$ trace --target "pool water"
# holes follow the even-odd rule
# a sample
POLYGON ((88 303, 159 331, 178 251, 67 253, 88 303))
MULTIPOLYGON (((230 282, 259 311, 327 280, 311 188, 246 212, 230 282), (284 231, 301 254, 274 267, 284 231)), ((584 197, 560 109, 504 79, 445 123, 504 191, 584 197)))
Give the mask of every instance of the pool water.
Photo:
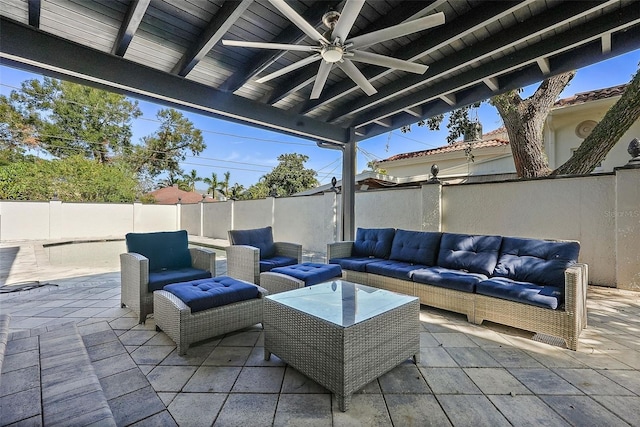
MULTIPOLYGON (((51 265, 59 266, 109 268, 119 271, 120 265, 119 254, 126 252, 126 244, 124 240, 104 240, 104 241, 70 242, 62 244, 48 245, 42 245, 51 265)), ((207 248, 216 252, 216 260, 227 256, 225 251, 219 249, 207 248)), ((190 247, 199 247, 196 245, 190 245, 190 247)))

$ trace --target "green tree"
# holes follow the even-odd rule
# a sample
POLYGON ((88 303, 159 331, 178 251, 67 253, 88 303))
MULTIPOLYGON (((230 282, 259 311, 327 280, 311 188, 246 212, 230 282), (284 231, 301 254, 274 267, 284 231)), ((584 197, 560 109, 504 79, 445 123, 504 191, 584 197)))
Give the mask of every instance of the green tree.
POLYGON ((230 189, 230 193, 229 198, 233 200, 237 200, 241 198, 242 198, 242 194, 246 191, 245 190, 244 186, 238 183, 234 183, 232 187, 230 189))
MULTIPOLYGON (((316 178, 317 174, 314 170, 305 168, 304 163, 308 160, 308 156, 295 153, 290 154, 283 154, 278 157, 279 164, 270 172, 266 174, 260 182, 267 188, 267 195, 273 195, 279 197, 285 197, 320 185, 316 178)), ((259 189, 262 195, 264 189, 261 185, 259 189)))
POLYGON ((139 186, 135 176, 131 171, 117 165, 101 164, 85 158, 81 154, 62 159, 48 160, 37 159, 33 161, 21 161, 0 168, 0 199, 19 200, 48 200, 56 197, 62 201, 73 202, 111 202, 116 203, 133 202, 139 193, 139 186))
POLYGON ((266 185, 264 175, 257 183, 250 186, 245 192, 241 194, 240 199, 243 200, 250 200, 266 198, 270 195, 271 188, 266 185))
POLYGON ((180 162, 184 161, 188 153, 195 156, 201 153, 206 147, 201 131, 194 127, 193 123, 177 110, 171 109, 162 109, 156 114, 161 123, 159 129, 153 134, 142 138, 143 145, 135 147, 132 158, 135 172, 155 178, 162 174, 167 173, 166 181, 169 185, 178 184, 183 171, 180 167, 180 162))
POLYGON ((122 95, 72 83, 45 77, 42 81, 34 79, 23 82, 20 89, 12 91, 9 97, 0 97, 0 110, 5 118, 10 114, 9 129, 13 146, 32 146, 36 145, 56 157, 61 158, 79 155, 105 163, 114 157, 128 154, 131 150, 132 120, 142 114, 136 101, 132 102, 122 95))
POLYGON ((208 185, 207 192, 208 193, 212 194, 212 195, 215 200, 216 196, 216 192, 220 184, 218 180, 217 174, 213 171, 211 178, 205 177, 202 181, 208 185))
POLYGON ((225 198, 229 198, 230 196, 229 186, 230 182, 230 171, 228 171, 224 173, 224 179, 223 181, 219 183, 219 189, 225 198))
POLYGON ((203 179, 199 177, 198 178, 197 171, 193 168, 189 174, 183 174, 182 177, 182 182, 184 186, 185 191, 195 191, 195 187, 196 183, 202 181, 203 179))

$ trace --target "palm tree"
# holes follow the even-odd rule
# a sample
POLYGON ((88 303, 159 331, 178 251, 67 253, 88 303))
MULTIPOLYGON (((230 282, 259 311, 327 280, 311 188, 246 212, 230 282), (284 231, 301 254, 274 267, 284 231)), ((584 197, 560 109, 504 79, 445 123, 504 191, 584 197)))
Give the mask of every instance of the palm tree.
POLYGON ((220 182, 219 184, 219 188, 220 192, 224 195, 224 197, 228 198, 230 197, 229 188, 230 175, 230 171, 228 171, 224 173, 224 181, 220 182))
POLYGON ((220 182, 218 181, 217 174, 213 172, 211 178, 204 178, 202 181, 208 185, 207 193, 211 193, 214 199, 216 198, 216 191, 220 185, 220 182))
POLYGON ((240 198, 241 195, 245 190, 244 186, 238 183, 235 183, 230 189, 230 197, 232 200, 236 200, 240 198))
POLYGON ((183 183, 184 181, 186 187, 191 191, 195 191, 195 186, 196 182, 201 181, 203 179, 197 176, 197 171, 193 168, 190 173, 191 174, 184 174, 182 175, 183 183))

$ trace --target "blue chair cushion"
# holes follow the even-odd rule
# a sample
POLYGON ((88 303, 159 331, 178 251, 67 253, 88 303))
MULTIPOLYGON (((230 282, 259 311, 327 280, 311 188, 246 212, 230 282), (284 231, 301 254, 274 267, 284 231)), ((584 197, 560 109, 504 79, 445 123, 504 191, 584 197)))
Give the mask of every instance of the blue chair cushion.
POLYGON ((232 245, 246 245, 255 247, 260 250, 260 259, 266 259, 274 257, 276 254, 276 250, 273 239, 272 226, 262 228, 242 230, 230 230, 229 233, 232 245))
POLYGON ((437 265, 449 269, 482 274, 487 276, 491 276, 497 263, 502 237, 498 236, 472 235, 449 233, 443 233, 441 240, 437 265))
POLYGON ((366 265, 375 262, 384 260, 380 258, 370 257, 348 257, 346 258, 334 258, 329 260, 329 264, 336 264, 340 265, 342 269, 347 270, 361 272, 366 272, 366 265))
POLYGON ((261 259, 259 262, 260 272, 264 272, 272 270, 274 268, 287 266, 299 263, 297 259, 292 257, 279 256, 275 256, 267 259, 261 259))
POLYGON ((406 280, 410 280, 410 273, 415 270, 426 268, 428 267, 424 265, 391 260, 382 260, 377 262, 366 264, 366 272, 406 280))
POLYGON ((173 294, 191 308, 191 312, 193 313, 241 301, 257 298, 259 294, 258 289, 255 285, 226 276, 221 276, 212 278, 173 284, 165 286, 164 290, 173 294))
POLYGON ((458 270, 453 270, 440 267, 430 267, 430 268, 415 270, 410 273, 411 279, 415 282, 471 293, 475 293, 476 284, 487 279, 486 275, 475 273, 465 272, 458 270))
POLYGON ((372 229, 358 228, 352 251, 352 255, 358 257, 372 257, 384 259, 388 259, 395 232, 395 229, 391 228, 384 228, 372 229))
POLYGON ((421 264, 429 266, 436 265, 438 250, 442 233, 436 232, 430 232, 410 231, 398 229, 395 233, 392 243, 389 259, 406 262, 421 264))
POLYGON ((513 301, 550 309, 556 309, 564 303, 564 287, 552 286, 541 286, 535 283, 516 281, 502 277, 494 277, 487 280, 482 281, 476 285, 476 294, 483 295, 513 301))
POLYGON ((508 237, 504 237, 499 259, 492 276, 506 277, 516 281, 530 282, 545 285, 560 286, 564 287, 564 271, 569 267, 577 262, 580 246, 578 242, 559 242, 531 239, 508 237))
POLYGON ((149 259, 149 271, 155 271, 172 270, 191 267, 192 263, 191 256, 188 247, 188 236, 185 230, 178 231, 143 233, 127 233, 125 237, 127 252, 139 253, 149 259))
POLYGON ((307 287, 341 276, 342 272, 340 265, 332 264, 303 263, 290 266, 274 268, 271 272, 284 274, 303 281, 307 287))
POLYGON ((191 281, 199 279, 211 278, 211 272, 189 267, 190 268, 185 268, 173 270, 165 270, 153 272, 149 272, 149 278, 148 289, 150 293, 156 290, 161 290, 166 285, 175 283, 191 281))

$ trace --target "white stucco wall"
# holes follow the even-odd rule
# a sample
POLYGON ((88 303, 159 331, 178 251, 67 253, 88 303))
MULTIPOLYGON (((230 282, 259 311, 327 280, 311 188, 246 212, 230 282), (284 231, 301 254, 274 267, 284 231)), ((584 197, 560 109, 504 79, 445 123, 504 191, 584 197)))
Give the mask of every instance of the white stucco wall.
POLYGON ((274 198, 269 198, 257 200, 237 201, 234 202, 234 218, 233 229, 251 229, 265 227, 273 224, 273 220, 274 198))
POLYGON ((174 231, 179 229, 178 218, 178 211, 179 207, 176 205, 147 205, 139 203, 134 203, 134 214, 132 231, 137 232, 174 231))
POLYGON ((232 218, 235 202, 233 201, 226 201, 224 202, 206 203, 204 206, 204 211, 203 228, 204 236, 219 239, 228 239, 227 231, 233 228, 233 223, 232 218))
POLYGON ((101 203, 97 204, 77 203, 65 203, 52 201, 50 207, 50 239, 73 238, 81 238, 122 236, 131 230, 131 219, 133 215, 133 204, 117 204, 101 203))
POLYGON ((590 282, 613 287, 615 283, 615 219, 606 213, 615 210, 615 179, 613 175, 604 175, 585 178, 576 178, 483 184, 469 184, 443 187, 443 231, 482 234, 489 234, 537 238, 577 240, 581 242, 580 260, 590 265, 590 282))
POLYGON ((377 228, 390 227, 411 230, 420 230, 423 221, 421 188, 409 188, 407 189, 383 190, 376 190, 360 192, 356 193, 355 208, 355 223, 356 227, 367 228, 377 228))
POLYGON ((188 234, 195 235, 201 235, 201 215, 202 203, 196 203, 194 204, 184 204, 181 206, 180 223, 180 229, 184 229, 187 230, 188 234))
POLYGON ((0 241, 25 240, 44 240, 49 239, 49 218, 50 202, 9 201, 2 201, 0 204, 0 241))

